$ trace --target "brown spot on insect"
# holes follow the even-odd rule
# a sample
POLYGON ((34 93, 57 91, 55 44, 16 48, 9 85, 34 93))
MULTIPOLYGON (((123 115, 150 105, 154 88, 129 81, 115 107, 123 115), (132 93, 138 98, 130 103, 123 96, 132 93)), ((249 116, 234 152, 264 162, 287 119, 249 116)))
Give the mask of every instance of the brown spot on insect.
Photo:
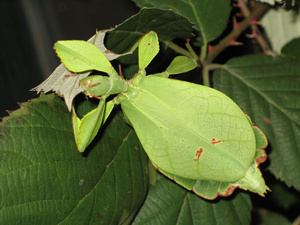
POLYGON ((267 118, 268 117, 263 117, 264 122, 266 122, 268 124, 272 124, 272 123, 271 119, 267 118))
POLYGON ((233 185, 229 186, 225 192, 225 194, 218 193, 219 196, 224 196, 225 197, 230 196, 233 192, 238 186, 236 185, 233 185))
POLYGON ((213 144, 216 144, 221 142, 221 140, 217 140, 214 138, 213 138, 209 141, 213 144))
POLYGON ((94 87, 101 84, 102 83, 98 82, 94 84, 90 84, 92 85, 89 84, 94 81, 92 80, 94 79, 90 79, 88 80, 84 83, 83 84, 84 86, 89 87, 89 88, 94 87))
POLYGON ((199 160, 204 150, 205 149, 201 148, 200 149, 196 151, 194 161, 200 162, 199 161, 199 160))
POLYGON ((64 81, 66 78, 77 76, 76 75, 78 74, 67 74, 69 75, 65 75, 63 78, 64 81))
POLYGON ((255 159, 256 164, 259 165, 260 165, 260 164, 265 162, 267 158, 266 152, 263 150, 263 152, 264 154, 259 156, 256 158, 255 159))
POLYGON ((86 93, 85 95, 91 98, 95 98, 99 100, 102 100, 103 98, 95 95, 91 93, 86 93))
POLYGON ((210 140, 211 144, 216 144, 227 141, 225 140, 218 140, 214 138, 213 138, 210 140))
POLYGON ((105 54, 114 53, 113 51, 109 50, 105 50, 105 54))
POLYGON ((150 44, 152 43, 148 43, 148 46, 152 45, 150 44))

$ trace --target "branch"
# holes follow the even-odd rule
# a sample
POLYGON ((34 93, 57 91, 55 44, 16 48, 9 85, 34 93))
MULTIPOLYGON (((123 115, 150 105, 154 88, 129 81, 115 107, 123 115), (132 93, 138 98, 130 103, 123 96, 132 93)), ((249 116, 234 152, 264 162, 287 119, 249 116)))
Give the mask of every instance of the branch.
POLYGON ((224 49, 228 47, 231 41, 236 39, 243 31, 247 29, 247 27, 251 25, 251 21, 254 19, 259 18, 269 7, 269 6, 265 4, 261 4, 247 17, 241 22, 239 26, 232 31, 232 32, 219 42, 219 44, 215 46, 215 47, 212 51, 208 53, 207 60, 206 58, 205 64, 210 64, 224 49))
MULTIPOLYGON (((269 55, 276 56, 276 53, 273 52, 269 46, 267 42, 263 37, 259 29, 256 24, 252 24, 251 26, 253 34, 253 36, 257 41, 259 43, 263 50, 264 54, 269 55)), ((245 3, 244 0, 239 0, 239 6, 246 17, 248 17, 251 13, 249 9, 245 3)))

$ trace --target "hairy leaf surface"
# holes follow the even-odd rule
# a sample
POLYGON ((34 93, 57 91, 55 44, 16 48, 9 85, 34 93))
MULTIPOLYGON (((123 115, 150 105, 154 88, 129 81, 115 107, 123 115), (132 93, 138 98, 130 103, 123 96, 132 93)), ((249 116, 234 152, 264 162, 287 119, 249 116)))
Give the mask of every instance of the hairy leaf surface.
POLYGON ((300 190, 300 179, 299 175, 300 167, 299 160, 300 162, 300 103, 299 99, 300 93, 300 62, 287 58, 266 56, 262 55, 250 55, 242 57, 235 58, 227 62, 222 69, 218 69, 214 74, 214 87, 225 93, 233 99, 253 119, 254 123, 258 125, 268 137, 272 150, 269 154, 270 165, 269 169, 280 179, 300 190))
POLYGON ((242 193, 238 193, 231 199, 220 199, 213 202, 205 200, 177 185, 175 183, 161 175, 158 175, 156 185, 150 188, 146 201, 132 224, 136 225, 140 224, 151 225, 155 225, 160 224, 171 225, 175 224, 182 225, 209 224, 212 225, 217 224, 244 225, 250 224, 251 216, 251 201, 249 195, 242 193))
POLYGON ((132 219, 142 203, 148 188, 148 179, 146 175, 147 157, 143 151, 134 132, 123 121, 119 114, 115 115, 102 134, 101 140, 95 140, 87 153, 83 155, 76 150, 71 122, 71 113, 67 110, 63 101, 52 93, 51 95, 43 95, 29 103, 23 103, 20 109, 14 112, 8 117, 4 118, 0 128, 0 210, 0 224, 78 224, 78 220, 82 224, 116 224, 120 222, 128 222, 132 219))

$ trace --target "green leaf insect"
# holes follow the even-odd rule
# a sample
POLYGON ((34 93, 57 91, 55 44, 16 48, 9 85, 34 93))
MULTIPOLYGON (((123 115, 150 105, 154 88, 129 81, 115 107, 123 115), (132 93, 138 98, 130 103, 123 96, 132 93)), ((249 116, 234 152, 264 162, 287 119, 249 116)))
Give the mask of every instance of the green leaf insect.
POLYGON ((84 151, 94 138, 105 121, 111 112, 114 104, 112 102, 106 103, 106 98, 111 94, 115 94, 125 90, 127 86, 126 82, 122 79, 120 79, 117 73, 105 55, 94 45, 88 42, 76 40, 71 41, 60 41, 56 42, 54 48, 64 64, 71 71, 80 73, 91 70, 96 70, 104 72, 108 74, 108 76, 90 76, 81 80, 80 84, 85 88, 87 97, 97 97, 100 101, 98 107, 88 113, 81 119, 76 114, 74 107, 72 107, 72 122, 75 140, 79 152, 84 152, 84 151))
POLYGON ((166 176, 175 181, 187 189, 192 190, 198 195, 208 199, 213 199, 219 196, 229 196, 237 187, 257 193, 263 196, 268 188, 265 184, 258 166, 267 159, 264 149, 267 145, 267 139, 260 129, 255 126, 247 115, 228 97, 222 93, 212 88, 179 80, 169 79, 169 75, 182 73, 194 69, 197 65, 195 60, 184 56, 176 57, 167 69, 160 74, 146 75, 146 68, 157 54, 159 50, 158 36, 152 31, 142 37, 138 43, 139 53, 139 72, 130 80, 125 80, 119 76, 112 76, 107 72, 109 76, 91 76, 81 80, 81 84, 85 90, 86 95, 102 99, 93 113, 85 115, 91 119, 73 120, 73 127, 76 122, 75 130, 75 138, 82 140, 81 153, 94 137, 96 132, 110 112, 104 113, 105 99, 110 95, 115 94, 116 96, 109 104, 119 104, 132 125, 140 141, 154 166, 166 176), (95 119, 99 115, 99 120, 95 119))

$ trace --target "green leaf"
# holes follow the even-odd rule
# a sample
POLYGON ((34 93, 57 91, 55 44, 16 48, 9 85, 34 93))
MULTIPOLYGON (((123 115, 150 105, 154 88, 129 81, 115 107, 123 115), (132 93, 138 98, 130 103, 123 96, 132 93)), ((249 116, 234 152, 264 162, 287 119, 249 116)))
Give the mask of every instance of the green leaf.
POLYGON ((105 45, 106 44, 107 48, 115 52, 121 53, 129 51, 136 42, 146 33, 150 31, 155 31, 158 35, 159 39, 163 41, 170 41, 176 38, 187 39, 191 37, 193 29, 193 24, 186 18, 171 10, 165 10, 153 8, 143 8, 139 13, 126 20, 126 21, 116 27, 113 31, 107 34, 105 45))
POLYGON ((28 103, 23 103, 20 109, 15 111, 1 122, 0 133, 0 224, 78 224, 78 220, 82 224, 116 224, 120 222, 129 223, 142 204, 148 188, 148 178, 145 171, 148 166, 147 156, 143 151, 135 134, 123 121, 120 114, 116 114, 98 139, 93 142, 87 153, 83 156, 76 149, 71 122, 71 116, 62 100, 53 94, 43 96, 28 103))
POLYGON ((278 213, 274 212, 264 209, 259 209, 258 212, 259 224, 270 225, 292 225, 292 224, 287 218, 282 215, 278 213))
POLYGON ((157 7, 163 9, 171 9, 188 18, 191 22, 195 23, 195 26, 200 35, 199 40, 202 44, 206 44, 211 41, 215 40, 225 30, 231 10, 230 1, 218 0, 191 0, 187 1, 183 0, 134 0, 139 7, 157 7))
POLYGON ((225 93, 229 96, 252 118, 254 123, 259 126, 269 139, 272 151, 268 153, 270 162, 269 170, 278 178, 300 190, 300 179, 299 175, 300 167, 299 160, 300 162, 300 103, 299 99, 300 93, 300 66, 299 62, 287 58, 267 56, 258 54, 235 58, 228 61, 223 68, 216 70, 214 74, 214 84, 215 88, 225 93))
POLYGON ((285 45, 281 50, 281 55, 288 57, 292 57, 290 58, 295 59, 299 61, 300 61, 300 38, 295 38, 297 39, 294 39, 290 42, 285 45))
POLYGON ((249 195, 242 193, 237 193, 233 199, 220 199, 213 202, 205 200, 179 186, 170 180, 159 174, 157 176, 157 181, 155 186, 151 186, 146 201, 134 221, 133 225, 143 224, 148 225, 155 225, 160 224, 171 225, 175 224, 179 225, 210 224, 208 225, 220 224, 241 225, 245 224, 246 225, 250 224, 251 214, 251 201, 249 195))
POLYGON ((298 204, 300 204, 300 193, 291 188, 288 188, 285 184, 280 182, 276 180, 276 181, 273 182, 269 184, 269 188, 273 191, 268 194, 269 201, 270 199, 272 203, 272 205, 285 210, 289 210, 294 206, 298 204))

